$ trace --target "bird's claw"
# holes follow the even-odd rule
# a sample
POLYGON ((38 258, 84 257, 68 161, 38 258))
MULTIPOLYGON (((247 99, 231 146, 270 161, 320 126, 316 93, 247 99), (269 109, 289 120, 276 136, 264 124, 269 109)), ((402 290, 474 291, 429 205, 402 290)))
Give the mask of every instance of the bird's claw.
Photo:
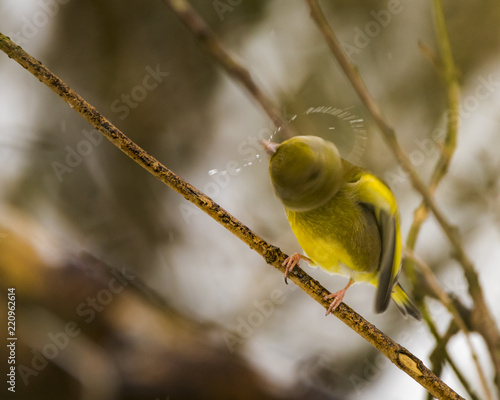
POLYGON ((285 270, 284 279, 285 283, 288 284, 287 279, 287 278, 293 269, 299 262, 301 258, 301 256, 297 253, 295 253, 290 256, 286 258, 282 264, 282 266, 285 266, 285 270))
POLYGON ((326 300, 333 299, 330 304, 326 312, 325 317, 329 314, 334 312, 341 303, 343 300, 345 294, 345 290, 341 290, 334 293, 324 296, 324 300, 326 300))
POLYGON ((344 297, 347 290, 354 282, 351 278, 346 286, 342 289, 334 293, 329 294, 325 296, 324 295, 324 300, 326 300, 333 299, 330 304, 327 310, 325 315, 327 316, 328 314, 333 313, 342 302, 344 297))

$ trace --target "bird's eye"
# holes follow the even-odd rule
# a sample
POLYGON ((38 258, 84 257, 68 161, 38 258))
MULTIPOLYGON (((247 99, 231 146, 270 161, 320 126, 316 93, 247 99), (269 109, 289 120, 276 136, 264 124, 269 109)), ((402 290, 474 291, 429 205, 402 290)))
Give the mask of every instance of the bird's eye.
POLYGON ((310 173, 309 178, 310 180, 314 180, 320 175, 320 171, 317 169, 315 169, 310 173))

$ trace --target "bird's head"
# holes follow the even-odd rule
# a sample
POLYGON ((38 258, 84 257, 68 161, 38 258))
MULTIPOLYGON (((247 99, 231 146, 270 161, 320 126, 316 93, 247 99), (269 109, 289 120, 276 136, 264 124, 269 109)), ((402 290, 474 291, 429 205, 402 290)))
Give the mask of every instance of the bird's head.
POLYGON ((336 147, 333 143, 314 136, 296 136, 280 144, 262 140, 261 142, 270 156, 270 164, 269 169, 272 183, 276 194, 287 208, 296 211, 307 211, 323 205, 339 190, 343 182, 343 171, 342 160, 336 147))

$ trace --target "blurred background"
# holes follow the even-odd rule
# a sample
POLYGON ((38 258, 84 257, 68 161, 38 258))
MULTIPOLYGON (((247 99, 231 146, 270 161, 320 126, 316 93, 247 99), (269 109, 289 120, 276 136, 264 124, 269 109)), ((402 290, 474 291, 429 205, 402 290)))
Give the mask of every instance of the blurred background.
MULTIPOLYGON (((282 275, 210 218, 148 174, 96 132, 52 92, 2 53, 0 66, 0 287, 16 291, 16 396, 25 399, 374 399, 424 399, 425 391, 334 317, 324 318, 324 310, 292 284, 285 286, 282 275)), ((46 65, 144 149, 209 196, 268 241, 290 254, 300 250, 278 200, 274 197, 267 171, 267 159, 257 140, 280 137, 258 105, 202 51, 193 36, 161 1, 143 2, 44 0, 31 1, 0 0, 0 30, 46 65)), ((303 1, 219 1, 191 1, 228 49, 250 70, 254 79, 276 103, 297 133, 319 135, 336 142, 344 157, 381 175, 392 187, 400 204, 404 236, 420 199, 382 141, 375 126, 329 52, 303 1)), ((445 1, 446 20, 462 87, 459 144, 449 172, 437 193, 437 202, 452 222, 458 225, 495 316, 500 321, 499 263, 500 259, 500 157, 500 2, 492 0, 477 2, 445 1)), ((323 6, 345 49, 356 64, 418 172, 427 182, 437 158, 445 129, 446 91, 436 67, 419 49, 418 42, 436 50, 431 1, 331 1, 323 6)), ((393 304, 382 316, 373 313, 374 288, 360 283, 348 291, 345 302, 427 363, 435 343, 424 323, 403 319, 393 304)), ((417 254, 431 265, 445 288, 470 306, 465 280, 438 225, 431 216, 418 239, 417 254)), ((462 335, 455 336, 448 349, 477 392, 481 388, 462 335)), ((346 279, 303 267, 331 291, 344 287, 346 279)), ((472 336, 490 383, 494 371, 482 339, 472 336)), ((429 308, 440 329, 445 329, 450 318, 442 306, 429 299, 429 308)), ((446 366, 442 378, 462 395, 464 389, 446 366)), ((7 295, 0 297, 0 320, 6 325, 7 295)), ((8 350, 3 343, 0 352, 2 372, 7 366, 8 350)))

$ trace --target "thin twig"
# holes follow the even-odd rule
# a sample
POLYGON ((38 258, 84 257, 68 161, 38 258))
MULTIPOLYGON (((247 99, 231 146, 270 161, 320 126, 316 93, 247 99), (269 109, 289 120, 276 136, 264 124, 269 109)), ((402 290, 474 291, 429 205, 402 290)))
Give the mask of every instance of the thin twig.
POLYGON ((377 105, 369 93, 361 77, 357 68, 347 56, 341 46, 318 4, 317 0, 306 0, 310 7, 311 15, 324 37, 331 50, 345 74, 360 98, 369 111, 380 130, 385 140, 395 155, 397 159, 409 176, 414 186, 421 194, 425 202, 435 215, 446 234, 453 243, 457 243, 456 234, 456 229, 449 224, 435 204, 425 185, 419 177, 408 158, 404 153, 398 143, 394 130, 386 121, 377 105))
POLYGON ((226 50, 213 32, 202 18, 192 7, 188 1, 184 0, 163 0, 181 20, 196 37, 206 52, 212 56, 226 71, 230 76, 245 87, 251 95, 260 105, 270 118, 278 130, 282 133, 285 138, 290 138, 294 135, 279 111, 273 103, 262 91, 252 78, 248 70, 242 65, 226 50))
MULTIPOLYGON (((454 320, 451 321, 447 330, 443 337, 440 336, 429 314, 426 305, 421 309, 423 318, 430 321, 429 328, 436 341, 436 346, 429 358, 433 366, 432 370, 439 376, 441 376, 442 369, 444 361, 446 361, 454 372, 470 398, 470 400, 479 400, 479 398, 473 390, 463 374, 458 368, 446 349, 447 344, 449 341, 459 330, 454 320)), ((429 393, 428 400, 432 400, 432 396, 429 393)))
MULTIPOLYGON (((440 62, 434 60, 433 64, 440 67, 447 86, 448 112, 447 113, 447 135, 428 187, 429 194, 432 198, 440 182, 447 172, 456 148, 457 142, 459 118, 459 100, 460 90, 457 77, 457 73, 453 58, 443 14, 442 6, 440 1, 434 1, 434 10, 437 34, 441 58, 440 62)), ((407 238, 407 247, 413 250, 421 227, 423 223, 428 217, 428 205, 423 201, 414 213, 414 219, 407 238)))
MULTIPOLYGON (((207 196, 175 174, 131 140, 72 89, 43 65, 8 38, 0 33, 0 49, 26 69, 63 99, 71 107, 124 153, 168 186, 183 196, 222 225, 264 258, 267 263, 284 273, 282 263, 286 257, 278 248, 266 242, 207 196)), ((413 354, 387 336, 346 305, 342 303, 333 314, 385 355, 389 360, 419 383, 435 397, 439 399, 463 399, 432 372, 413 354)), ((323 299, 329 292, 320 284, 299 268, 295 268, 289 278, 327 310, 329 302, 323 299)))
POLYGON ((403 168, 408 174, 414 187, 421 195, 426 205, 432 212, 454 249, 456 258, 461 265, 468 284, 469 293, 474 302, 475 310, 475 325, 485 340, 496 371, 495 381, 498 388, 500 388, 500 333, 484 297, 477 273, 473 264, 465 252, 457 228, 449 223, 442 213, 437 207, 429 191, 417 174, 410 161, 399 145, 394 130, 386 121, 375 102, 369 93, 356 67, 344 52, 333 31, 318 4, 317 0, 306 0, 310 7, 311 15, 325 39, 335 57, 355 90, 369 111, 380 130, 384 139, 403 168))
MULTIPOLYGON (((440 182, 446 175, 457 145, 457 141, 459 122, 459 103, 460 89, 456 69, 446 26, 441 0, 433 0, 434 16, 440 56, 440 61, 433 60, 433 64, 440 67, 447 89, 447 100, 448 104, 447 119, 447 134, 428 187, 429 192, 432 198, 440 182)), ((492 400, 492 394, 489 388, 486 377, 470 337, 470 331, 444 290, 440 286, 432 271, 428 267, 424 269, 427 280, 432 286, 442 302, 452 314, 457 324, 464 333, 486 398, 492 400)), ((427 205, 423 201, 414 212, 414 218, 408 234, 406 243, 408 250, 413 251, 422 225, 429 215, 427 205)), ((414 263, 410 261, 405 264, 405 269, 410 275, 415 276, 414 263)))
MULTIPOLYGON (((465 338, 479 376, 486 398, 491 400, 493 398, 487 382, 485 374, 479 362, 478 356, 470 337, 470 330, 467 325, 458 309, 456 307, 452 300, 446 292, 441 286, 435 275, 427 264, 416 256, 410 248, 404 248, 404 253, 406 258, 411 260, 414 266, 417 266, 422 274, 426 282, 428 288, 432 291, 432 295, 438 299, 447 309, 453 317, 454 321, 462 332, 465 334, 465 338)), ((431 319, 430 317, 425 319, 429 327, 431 327, 431 319)), ((436 346, 440 346, 438 342, 436 346)))

